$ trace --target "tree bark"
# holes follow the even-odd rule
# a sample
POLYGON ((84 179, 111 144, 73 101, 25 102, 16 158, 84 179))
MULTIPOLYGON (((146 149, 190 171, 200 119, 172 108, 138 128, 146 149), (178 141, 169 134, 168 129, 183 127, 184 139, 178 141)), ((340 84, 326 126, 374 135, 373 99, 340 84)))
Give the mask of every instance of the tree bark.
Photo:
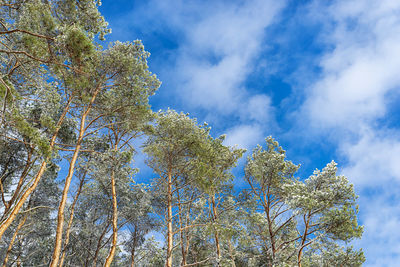
POLYGON ((113 206, 113 210, 112 227, 113 231, 112 246, 109 253, 104 266, 109 267, 110 266, 112 262, 114 257, 117 244, 117 234, 118 230, 117 225, 118 218, 117 209, 117 200, 115 182, 115 172, 116 171, 112 170, 111 179, 112 199, 113 206))
POLYGON ((268 263, 268 266, 272 267, 274 265, 276 250, 275 243, 275 239, 272 227, 273 225, 273 221, 270 214, 271 210, 270 211, 271 205, 270 196, 271 196, 270 192, 270 188, 268 184, 267 195, 263 192, 263 196, 264 208, 266 214, 268 226, 268 231, 271 244, 271 250, 272 252, 271 257, 271 262, 268 263))
POLYGON ((33 152, 33 150, 32 147, 28 154, 26 163, 23 171, 20 176, 19 181, 13 195, 10 200, 6 203, 5 204, 5 208, 3 214, 3 216, 7 214, 10 208, 13 204, 17 198, 22 187, 24 181, 29 172, 30 169, 36 160, 36 158, 32 163, 31 159, 33 152))
POLYGON ((231 240, 228 241, 230 257, 232 262, 232 267, 236 267, 235 261, 235 257, 234 252, 232 246, 231 240))
POLYGON ((101 242, 108 231, 109 225, 110 225, 110 221, 108 219, 108 223, 100 236, 98 240, 96 249, 92 264, 93 267, 96 267, 97 265, 97 258, 100 250, 103 246, 102 247, 101 242))
POLYGON ((3 263, 3 267, 6 267, 7 265, 8 259, 12 249, 14 243, 16 239, 20 229, 22 228, 26 221, 28 216, 28 213, 26 213, 23 218, 18 225, 13 235, 7 250, 3 263))
POLYGON ((135 263, 135 251, 137 244, 137 225, 135 225, 134 236, 134 238, 131 251, 131 267, 134 267, 135 263))
MULTIPOLYGON (((179 214, 178 215, 179 221, 179 225, 180 231, 179 229, 180 235, 180 242, 182 258, 181 266, 185 266, 187 264, 186 259, 186 253, 184 241, 184 234, 182 229, 184 228, 183 224, 182 213, 181 201, 180 197, 179 190, 175 191, 177 192, 178 210, 179 214)), ((176 187, 178 186, 176 185, 175 185, 176 187)))
POLYGON ((56 239, 51 262, 50 267, 57 267, 60 255, 62 243, 62 238, 64 222, 64 212, 65 206, 67 201, 69 188, 71 183, 75 168, 75 166, 79 153, 81 147, 81 143, 83 135, 84 124, 85 122, 86 116, 82 117, 80 131, 78 139, 70 164, 68 174, 66 178, 64 187, 61 200, 59 206, 57 220, 56 239))
MULTIPOLYGON (((214 225, 214 233, 216 250, 217 258, 217 266, 220 266, 220 261, 221 255, 219 237, 218 230, 214 225)), ((211 196, 212 206, 213 224, 217 223, 218 217, 217 213, 217 209, 215 200, 215 196, 214 194, 211 196)))
POLYGON ((66 236, 65 238, 63 252, 60 261, 59 267, 62 267, 65 259, 66 251, 69 242, 69 238, 72 225, 74 216, 74 209, 77 201, 82 189, 85 177, 83 177, 79 185, 78 190, 74 198, 73 202, 71 206, 71 212, 66 231, 66 236))
POLYGON ((310 216, 311 218, 310 211, 307 216, 307 219, 305 219, 305 215, 304 214, 305 228, 304 233, 302 237, 301 244, 298 254, 298 267, 301 267, 302 265, 301 263, 302 259, 302 255, 304 247, 305 242, 307 238, 309 226, 310 220, 310 216))
POLYGON ((172 267, 172 259, 173 239, 172 218, 172 177, 171 168, 170 166, 168 173, 168 182, 167 203, 167 255, 165 267, 172 267))

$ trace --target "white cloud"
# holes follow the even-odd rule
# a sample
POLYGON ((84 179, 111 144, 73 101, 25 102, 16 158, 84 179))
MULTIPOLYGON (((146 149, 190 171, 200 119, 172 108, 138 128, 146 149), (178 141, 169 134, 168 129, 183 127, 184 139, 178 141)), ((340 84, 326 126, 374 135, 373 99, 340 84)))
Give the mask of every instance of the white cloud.
MULTIPOLYGON (((398 203, 400 199, 398 195, 393 195, 381 191, 369 196, 361 195, 359 200, 360 206, 360 217, 363 222, 365 231, 362 240, 357 245, 362 247, 365 253, 366 253, 367 261, 364 266, 371 266, 382 267, 380 266, 396 267, 400 261, 400 249, 399 245, 400 235, 398 228, 400 224, 400 207, 398 203)), ((399 188, 400 183, 391 183, 390 186, 399 188)))
POLYGON ((252 149, 255 145, 261 141, 263 137, 263 129, 258 125, 240 125, 235 127, 228 130, 226 139, 224 142, 225 145, 234 146, 238 146, 238 148, 244 148, 248 150, 252 149))
POLYGON ((398 72, 400 68, 400 57, 394 55, 400 54, 400 19, 398 15, 400 8, 400 1, 396 5, 391 1, 339 1, 328 8, 328 14, 335 26, 332 34, 327 34, 326 41, 334 46, 333 51, 325 55, 320 63, 323 73, 323 78, 316 83, 311 89, 310 95, 305 105, 306 112, 312 117, 313 122, 317 125, 325 127, 337 126, 356 129, 365 122, 369 122, 385 115, 386 109, 386 101, 385 96, 390 92, 398 89, 400 85, 400 76, 398 72))
POLYGON ((283 6, 275 1, 256 1, 246 1, 241 6, 234 3, 219 6, 208 14, 204 13, 203 17, 185 27, 188 41, 181 48, 178 63, 178 70, 184 82, 183 86, 179 89, 185 99, 192 105, 219 112, 223 114, 235 112, 239 106, 244 109, 241 103, 246 102, 249 96, 247 91, 242 84, 254 67, 252 63, 261 47, 265 29, 283 6))
POLYGON ((274 123, 274 117, 273 119, 274 111, 271 101, 270 97, 260 94, 262 95, 255 95, 249 98, 240 110, 242 110, 242 114, 241 116, 245 119, 249 119, 257 122, 261 124, 269 123, 270 124, 274 123))
POLYGON ((385 132, 381 133, 376 130, 364 130, 361 137, 356 143, 345 143, 341 146, 342 154, 347 158, 349 162, 343 172, 350 177, 358 186, 379 187, 395 182, 400 182, 400 138, 396 137, 392 132, 387 133, 385 132))
POLYGON ((397 266, 400 261, 400 233, 397 228, 400 224, 400 194, 398 188, 400 188, 400 138, 391 132, 382 131, 362 130, 361 137, 355 144, 346 143, 342 145, 341 149, 343 154, 349 161, 347 165, 341 172, 347 176, 355 183, 356 188, 359 192, 360 215, 365 231, 361 241, 357 244, 364 249, 367 258, 367 262, 366 266, 397 266))

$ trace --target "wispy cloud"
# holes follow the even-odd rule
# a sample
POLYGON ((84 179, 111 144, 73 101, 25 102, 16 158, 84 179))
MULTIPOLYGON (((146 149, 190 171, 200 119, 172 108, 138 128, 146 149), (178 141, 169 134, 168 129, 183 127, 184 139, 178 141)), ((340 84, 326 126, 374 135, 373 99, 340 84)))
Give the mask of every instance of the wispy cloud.
POLYGON ((231 146, 236 146, 240 148, 243 148, 250 149, 253 147, 264 137, 263 134, 264 129, 263 129, 258 125, 239 125, 228 130, 227 135, 227 139, 225 140, 225 144, 231 146))

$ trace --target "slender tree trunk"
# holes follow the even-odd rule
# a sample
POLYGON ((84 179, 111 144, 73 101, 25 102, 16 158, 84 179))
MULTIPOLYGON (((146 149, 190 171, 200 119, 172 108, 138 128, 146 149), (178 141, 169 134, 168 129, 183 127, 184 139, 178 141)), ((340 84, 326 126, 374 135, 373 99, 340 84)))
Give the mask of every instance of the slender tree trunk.
MULTIPOLYGON (((185 248, 186 254, 188 253, 190 245, 191 237, 188 232, 190 230, 186 229, 185 232, 185 248)), ((186 216, 186 225, 188 225, 190 224, 190 220, 191 206, 193 202, 191 202, 188 208, 188 210, 186 216)), ((194 192, 193 192, 190 199, 193 201, 193 196, 194 192)))
POLYGON ((7 265, 8 259, 12 249, 14 243, 16 239, 20 229, 22 228, 26 221, 28 216, 28 213, 26 213, 23 218, 18 225, 13 235, 7 250, 3 263, 3 267, 6 267, 7 265))
POLYGON ((235 261, 235 257, 234 252, 232 246, 231 240, 228 241, 230 257, 232 262, 232 267, 236 267, 235 261))
MULTIPOLYGON (((6 230, 11 224, 15 219, 18 213, 23 206, 27 199, 36 188, 40 180, 46 169, 48 157, 42 163, 39 169, 37 174, 33 180, 33 182, 29 188, 24 192, 12 211, 8 217, 0 226, 0 240, 6 230)), ((53 135, 50 141, 50 149, 53 149, 59 130, 65 117, 69 110, 73 97, 72 93, 56 126, 56 130, 53 135)))
POLYGON ((171 167, 169 168, 168 177, 168 182, 167 203, 167 257, 165 266, 168 267, 172 267, 172 259, 173 239, 172 218, 172 178, 171 167))
POLYGON ((31 158, 33 153, 32 149, 30 150, 28 154, 26 163, 23 171, 20 176, 19 181, 13 195, 10 200, 6 203, 5 204, 5 210, 4 208, 3 216, 7 214, 10 208, 13 204, 17 198, 22 187, 24 181, 29 172, 29 171, 36 160, 35 159, 32 163, 31 158))
POLYGON ((66 251, 69 241, 70 233, 73 221, 74 215, 74 209, 82 189, 85 177, 83 177, 79 185, 78 190, 74 198, 73 202, 71 206, 71 210, 70 217, 68 223, 68 225, 66 231, 66 236, 65 238, 63 252, 60 261, 59 267, 62 267, 65 259, 66 251))
POLYGON ((131 251, 131 267, 134 267, 135 263, 135 251, 137 244, 137 225, 135 225, 134 236, 134 238, 131 251))
POLYGON ((275 239, 272 227, 273 226, 273 222, 271 218, 270 211, 271 204, 270 199, 270 194, 269 185, 267 191, 267 197, 265 193, 263 193, 263 199, 265 212, 267 219, 268 227, 268 231, 271 244, 271 248, 272 252, 271 257, 271 262, 270 262, 267 264, 271 267, 274 265, 276 250, 275 243, 275 239))
MULTIPOLYGON (((214 233, 216 250, 217 258, 217 266, 220 266, 220 261, 221 255, 219 238, 218 229, 214 226, 214 233)), ((215 225, 215 222, 216 224, 218 219, 217 210, 215 199, 215 195, 214 194, 211 196, 212 206, 212 211, 213 221, 215 225)))
POLYGON ((112 227, 113 231, 112 246, 104 266, 109 267, 110 266, 112 262, 114 257, 117 244, 117 234, 118 230, 117 225, 118 218, 117 209, 117 200, 115 182, 115 172, 116 171, 112 170, 111 179, 112 199, 113 206, 113 210, 112 227))
POLYGON ((108 230, 110 223, 108 218, 108 223, 100 236, 99 240, 98 240, 96 249, 95 254, 93 259, 93 263, 92 266, 95 267, 97 266, 97 260, 99 252, 102 246, 101 247, 101 242, 103 239, 108 230))
MULTIPOLYGON (((179 223, 180 231, 180 242, 182 258, 181 266, 185 266, 187 264, 186 261, 186 253, 184 239, 184 234, 182 228, 184 228, 183 224, 182 211, 181 203, 180 197, 179 190, 177 190, 178 212, 179 223)), ((177 188, 177 185, 176 186, 177 188)))
POLYGON ((301 244, 298 254, 298 267, 301 267, 302 265, 301 260, 302 262, 302 255, 304 247, 305 242, 307 238, 309 226, 310 220, 310 213, 308 213, 307 218, 306 220, 304 216, 305 228, 304 233, 302 237, 301 244))
POLYGON ((21 254, 19 254, 17 258, 17 267, 21 267, 21 257, 20 259, 21 254))
POLYGON ((47 162, 43 161, 36 176, 35 177, 32 184, 24 193, 16 204, 14 208, 11 212, 7 219, 1 224, 0 229, 0 239, 1 239, 4 233, 15 219, 26 200, 36 188, 43 174, 46 169, 47 162))
POLYGON ((135 248, 133 247, 131 251, 131 267, 134 267, 135 263, 135 248))
POLYGON ((81 143, 83 135, 84 123, 86 116, 81 119, 81 129, 79 135, 78 141, 76 146, 72 157, 70 163, 68 174, 66 178, 64 187, 61 200, 59 206, 57 220, 56 239, 51 262, 50 267, 57 267, 60 255, 62 243, 62 238, 64 222, 64 212, 65 206, 67 201, 69 188, 71 183, 75 168, 75 166, 79 153, 81 147, 81 143))

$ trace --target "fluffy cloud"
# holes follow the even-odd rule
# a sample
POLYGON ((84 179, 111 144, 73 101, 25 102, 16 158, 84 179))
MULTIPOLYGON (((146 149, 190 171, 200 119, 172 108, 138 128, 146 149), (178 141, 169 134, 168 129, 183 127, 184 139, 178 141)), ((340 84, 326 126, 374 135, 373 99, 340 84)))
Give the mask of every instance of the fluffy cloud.
MULTIPOLYGON (((246 108, 242 103, 248 101, 248 93, 243 84, 247 76, 255 68, 252 63, 260 49, 265 32, 265 28, 270 25, 272 20, 283 6, 275 1, 257 1, 247 1, 240 5, 233 2, 229 4, 221 5, 214 4, 215 9, 204 12, 210 6, 207 4, 199 8, 199 14, 203 14, 198 20, 183 25, 187 41, 182 44, 179 51, 179 57, 177 61, 177 70, 183 82, 179 90, 184 99, 192 105, 225 114, 234 112, 239 108, 246 108)), ((191 13, 187 11, 183 13, 191 13)))
POLYGON ((343 155, 347 158, 349 162, 344 171, 348 176, 352 178, 355 183, 360 186, 377 187, 375 188, 383 187, 394 182, 400 182, 400 139, 391 133, 369 130, 364 130, 361 134, 361 138, 355 143, 344 143, 341 148, 343 155))

